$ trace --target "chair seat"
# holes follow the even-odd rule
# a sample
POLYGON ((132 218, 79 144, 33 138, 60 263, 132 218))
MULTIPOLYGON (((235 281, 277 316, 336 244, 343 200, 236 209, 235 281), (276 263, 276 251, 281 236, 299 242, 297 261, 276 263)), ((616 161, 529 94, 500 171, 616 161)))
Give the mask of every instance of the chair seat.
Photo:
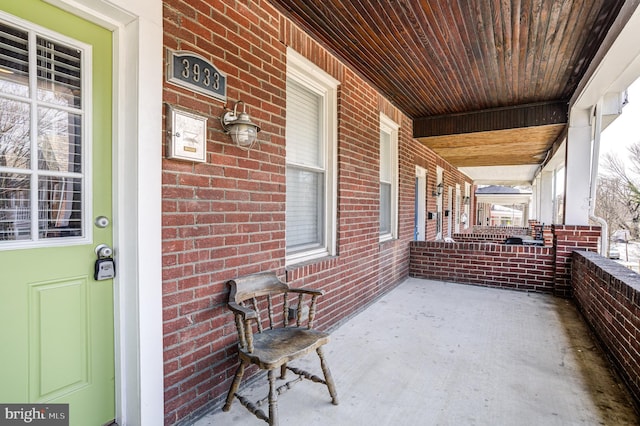
POLYGON ((271 370, 302 356, 319 347, 327 343, 329 339, 329 334, 315 330, 299 327, 287 327, 277 329, 265 330, 261 333, 254 335, 254 349, 251 354, 245 350, 240 349, 240 357, 245 359, 263 369, 271 370))

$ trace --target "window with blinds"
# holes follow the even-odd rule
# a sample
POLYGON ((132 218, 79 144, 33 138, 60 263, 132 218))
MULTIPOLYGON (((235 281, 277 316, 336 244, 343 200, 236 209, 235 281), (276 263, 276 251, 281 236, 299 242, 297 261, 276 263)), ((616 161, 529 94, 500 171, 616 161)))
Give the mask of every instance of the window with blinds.
POLYGON ((382 129, 380 135, 380 232, 382 235, 391 233, 391 202, 392 196, 391 191, 392 187, 391 156, 391 135, 382 129))
POLYGON ((324 225, 323 221, 324 211, 324 185, 325 167, 323 155, 322 124, 322 98, 297 82, 288 80, 287 85, 287 159, 286 180, 287 184, 286 229, 287 250, 291 253, 302 250, 322 247, 324 243, 324 225))
POLYGON ((397 183, 397 143, 398 125, 382 113, 380 119, 380 181, 379 185, 380 197, 379 215, 380 235, 380 240, 383 241, 397 238, 397 200, 398 196, 397 183))
POLYGON ((336 209, 337 193, 335 180, 337 120, 337 82, 294 51, 288 50, 286 94, 287 107, 286 140, 286 243, 287 263, 291 264, 334 254, 335 250, 336 209))
POLYGON ((15 242, 32 242, 84 236, 83 216, 85 173, 83 169, 83 123, 84 115, 82 77, 83 51, 27 29, 0 22, 0 245, 15 242))

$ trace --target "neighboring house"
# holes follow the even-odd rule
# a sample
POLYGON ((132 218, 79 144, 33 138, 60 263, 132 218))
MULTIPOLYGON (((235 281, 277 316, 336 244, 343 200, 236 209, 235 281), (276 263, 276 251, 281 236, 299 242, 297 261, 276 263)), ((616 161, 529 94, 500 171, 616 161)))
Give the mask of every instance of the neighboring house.
POLYGON ((491 208, 490 221, 489 226, 506 226, 525 227, 526 225, 523 221, 523 212, 514 208, 511 208, 500 205, 492 205, 491 208))
POLYGON ((527 222, 530 217, 530 206, 533 198, 531 190, 518 187, 513 187, 494 185, 480 187, 475 191, 476 207, 476 223, 480 225, 493 226, 518 226, 516 227, 528 226, 527 222))
MULTIPOLYGON (((473 174, 414 136, 416 121, 397 102, 267 1, 161 0, 0 0, 0 81, 9 81, 20 89, 0 96, 17 107, 13 120, 28 120, 31 134, 40 135, 53 124, 42 121, 48 111, 64 111, 56 126, 56 156, 65 167, 50 171, 41 160, 52 156, 40 139, 1 138, 2 145, 27 149, 28 165, 13 168, 1 163, 0 222, 9 223, 0 238, 0 318, 3 349, 0 370, 0 403, 71 403, 71 426, 106 424, 157 426, 177 424, 219 402, 235 371, 235 335, 228 310, 226 280, 259 271, 275 271, 288 284, 309 286, 328 291, 317 325, 325 330, 346 320, 408 277, 410 242, 418 237, 435 241, 474 224, 473 174), (224 130, 220 118, 235 108, 243 108, 261 129, 253 146, 237 146, 224 130), (100 275, 100 265, 114 260, 116 275, 100 275), (168 79, 171 71, 192 82, 191 86, 168 79), (188 60, 173 62, 175 52, 188 52, 188 60), (174 127, 184 119, 186 132, 174 127), (52 224, 66 229, 51 232, 52 224)), ((607 75, 570 96, 592 95, 572 101, 575 117, 583 118, 616 80, 621 86, 627 70, 607 75)), ((566 127, 577 146, 592 134, 588 119, 566 127)), ((567 185, 576 189, 571 196, 582 197, 587 190, 575 178, 589 172, 570 164, 567 185)), ((569 142, 568 158, 582 158, 585 154, 569 142)), ((637 45, 637 31, 620 35, 622 40, 637 45)), ((581 209, 566 219, 583 226, 581 209)), ((546 183, 544 172, 534 178, 546 183)))

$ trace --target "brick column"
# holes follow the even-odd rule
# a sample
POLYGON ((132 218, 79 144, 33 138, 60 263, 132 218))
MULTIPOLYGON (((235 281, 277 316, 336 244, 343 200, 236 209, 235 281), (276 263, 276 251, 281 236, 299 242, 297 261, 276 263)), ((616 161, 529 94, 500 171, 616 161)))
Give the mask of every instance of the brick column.
POLYGON ((596 252, 601 231, 600 226, 577 225, 552 225, 553 238, 553 242, 555 250, 555 273, 554 294, 563 297, 571 297, 572 293, 571 284, 571 253, 576 250, 584 250, 596 252))
POLYGON ((544 243, 544 246, 552 246, 554 243, 554 237, 553 230, 548 226, 542 226, 542 231, 544 243))

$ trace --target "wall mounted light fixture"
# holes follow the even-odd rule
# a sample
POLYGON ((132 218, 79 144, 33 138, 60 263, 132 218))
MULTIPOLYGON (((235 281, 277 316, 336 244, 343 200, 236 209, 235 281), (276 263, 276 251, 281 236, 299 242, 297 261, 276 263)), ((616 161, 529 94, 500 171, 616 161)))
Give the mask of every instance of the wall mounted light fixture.
POLYGON ((432 194, 434 196, 441 196, 443 192, 443 185, 444 184, 440 183, 435 187, 435 189, 432 194))
POLYGON ((220 118, 223 129, 226 133, 230 135, 234 143, 241 148, 246 149, 251 149, 257 138, 257 134, 260 130, 259 126, 252 122, 250 116, 246 112, 245 106, 244 102, 240 100, 235 103, 233 111, 227 110, 220 118), (239 104, 243 104, 243 111, 238 114, 237 110, 239 104))
POLYGON ((463 201, 464 203, 464 205, 469 205, 470 203, 470 198, 469 196, 465 196, 463 201))

